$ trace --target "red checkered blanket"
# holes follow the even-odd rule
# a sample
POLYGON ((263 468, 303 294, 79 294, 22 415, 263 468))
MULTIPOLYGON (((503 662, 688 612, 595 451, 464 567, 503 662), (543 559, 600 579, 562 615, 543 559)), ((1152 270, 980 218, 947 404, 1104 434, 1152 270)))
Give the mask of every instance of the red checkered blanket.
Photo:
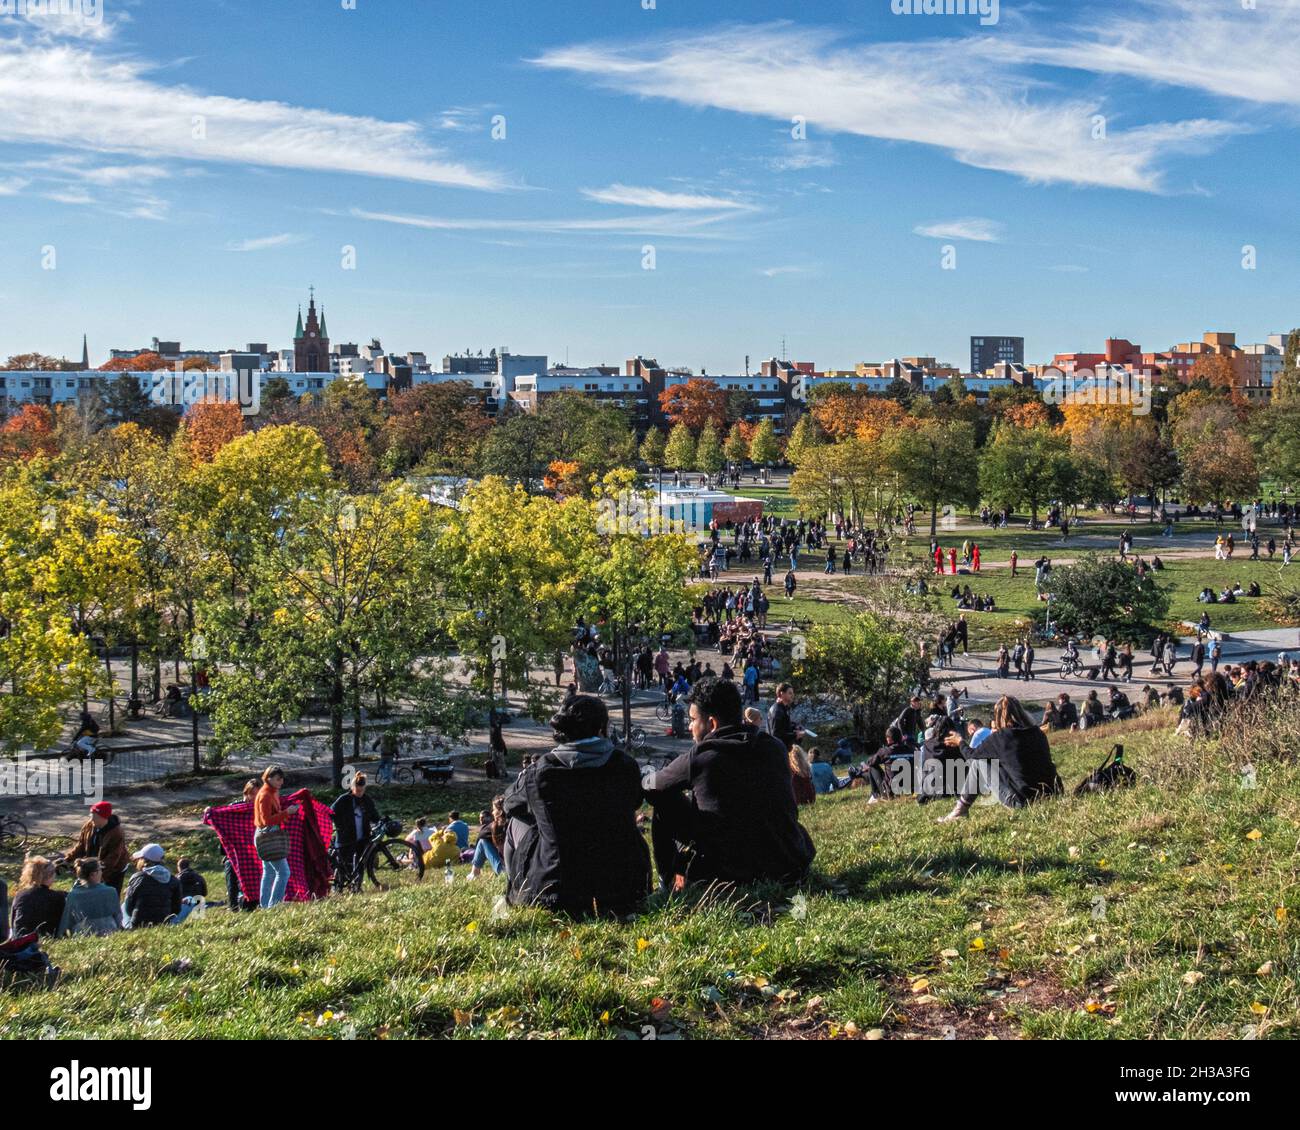
MULTIPOLYGON (((333 833, 333 823, 330 809, 313 798, 306 788, 281 798, 285 808, 297 803, 301 809, 282 824, 289 836, 290 875, 286 900, 301 901, 325 897, 329 893, 332 875, 328 859, 327 846, 333 833)), ((243 896, 255 903, 259 898, 262 866, 254 846, 253 804, 247 801, 210 809, 204 816, 204 822, 215 830, 233 867, 243 896)))

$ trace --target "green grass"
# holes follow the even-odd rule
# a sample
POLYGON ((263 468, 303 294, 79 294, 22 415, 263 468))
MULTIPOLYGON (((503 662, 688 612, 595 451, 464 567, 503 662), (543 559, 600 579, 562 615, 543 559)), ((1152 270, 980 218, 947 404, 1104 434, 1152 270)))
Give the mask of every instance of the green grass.
MULTIPOLYGON (((1255 789, 1245 789, 1227 760, 1194 756, 1160 732, 1170 720, 1146 718, 1122 734, 1141 784, 1127 793, 1046 802, 1019 813, 979 806, 963 826, 936 826, 940 808, 900 800, 868 807, 857 789, 821 799, 802 815, 819 848, 814 875, 801 896, 767 887, 725 900, 658 899, 630 922, 573 923, 538 911, 500 910, 501 879, 445 886, 438 875, 418 889, 354 896, 249 915, 213 911, 196 924, 48 945, 65 978, 54 992, 13 995, 0 1004, 0 1035, 18 1039, 50 1034, 93 1038, 547 1036, 737 1035, 934 1034, 1108 1038, 1295 1036, 1300 1028, 1300 949, 1294 857, 1300 819, 1300 774, 1295 765, 1261 764, 1255 789)), ((1068 784, 1098 763, 1114 732, 1054 741, 1054 752, 1068 784)), ((444 809, 447 793, 409 790, 402 807, 444 809)))

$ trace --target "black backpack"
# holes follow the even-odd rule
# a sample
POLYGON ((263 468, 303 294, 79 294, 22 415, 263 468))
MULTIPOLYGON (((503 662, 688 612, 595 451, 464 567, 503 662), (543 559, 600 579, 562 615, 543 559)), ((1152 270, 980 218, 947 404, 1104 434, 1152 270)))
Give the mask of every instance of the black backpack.
POLYGON ((1074 793, 1075 797, 1095 793, 1101 793, 1115 788, 1132 787, 1136 781, 1136 773, 1123 762, 1123 746, 1117 743, 1109 753, 1105 761, 1075 788, 1074 793))

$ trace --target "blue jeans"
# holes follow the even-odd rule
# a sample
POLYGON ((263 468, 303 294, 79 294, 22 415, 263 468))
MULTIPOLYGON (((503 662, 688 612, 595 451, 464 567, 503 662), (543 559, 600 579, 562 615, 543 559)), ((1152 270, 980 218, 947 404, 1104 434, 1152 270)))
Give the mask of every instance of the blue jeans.
POLYGON ((276 905, 284 899, 290 875, 290 868, 288 859, 268 862, 263 860, 259 905, 264 909, 276 905))
POLYGON ((472 860, 472 867, 478 869, 482 867, 485 861, 490 864, 495 874, 500 874, 503 869, 504 865, 500 855, 494 846, 489 840, 478 839, 472 860))

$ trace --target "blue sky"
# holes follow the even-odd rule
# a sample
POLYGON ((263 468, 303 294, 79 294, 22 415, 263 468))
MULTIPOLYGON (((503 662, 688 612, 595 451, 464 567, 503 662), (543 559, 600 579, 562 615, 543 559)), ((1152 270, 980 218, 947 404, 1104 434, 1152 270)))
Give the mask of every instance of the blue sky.
POLYGON ((1125 335, 1151 350, 1221 329, 1252 342, 1300 322, 1297 197, 1300 109, 1300 0, 1036 4, 1002 0, 995 25, 971 15, 895 15, 890 0, 659 0, 647 11, 640 0, 406 0, 254 0, 105 2, 101 21, 88 0, 85 19, 0 15, 0 355, 32 349, 73 356, 88 332, 93 362, 159 335, 199 349, 263 340, 288 348, 299 301, 314 283, 334 341, 380 339, 392 351, 506 347, 578 363, 617 363, 636 353, 719 373, 782 351, 826 368, 902 355, 931 354, 964 366, 971 333, 1024 335, 1030 362, 1125 335), (956 269, 941 268, 943 248, 955 247, 956 269), (1244 246, 1255 247, 1256 269, 1242 269, 1244 246))

